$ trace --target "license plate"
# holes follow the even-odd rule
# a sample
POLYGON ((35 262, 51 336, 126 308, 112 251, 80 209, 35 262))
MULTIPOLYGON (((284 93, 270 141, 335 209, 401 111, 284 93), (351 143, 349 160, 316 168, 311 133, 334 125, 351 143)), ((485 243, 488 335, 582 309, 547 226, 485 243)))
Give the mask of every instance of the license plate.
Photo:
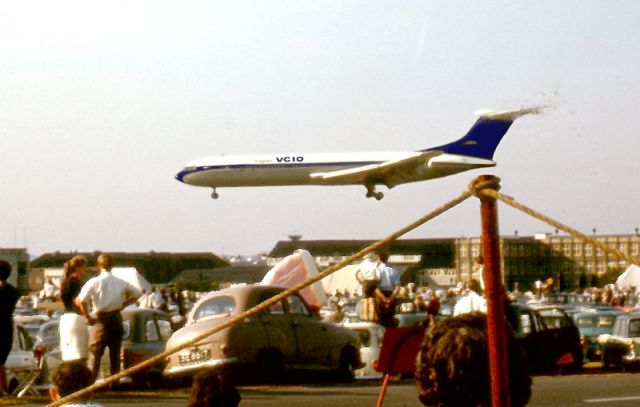
POLYGON ((179 357, 180 364, 184 365, 189 364, 197 363, 206 360, 210 359, 210 349, 195 349, 195 348, 180 354, 179 357))

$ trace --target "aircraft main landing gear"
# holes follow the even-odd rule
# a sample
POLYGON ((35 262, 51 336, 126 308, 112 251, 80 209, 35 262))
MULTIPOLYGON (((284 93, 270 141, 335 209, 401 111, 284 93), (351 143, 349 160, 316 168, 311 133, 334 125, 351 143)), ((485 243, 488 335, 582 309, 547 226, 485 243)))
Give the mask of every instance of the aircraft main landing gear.
POLYGON ((369 198, 373 197, 377 200, 381 200, 384 196, 385 195, 381 192, 377 192, 375 189, 375 185, 364 185, 367 189, 366 197, 369 198))
POLYGON ((217 199, 219 198, 219 194, 216 192, 216 188, 214 186, 211 196, 212 199, 217 199))

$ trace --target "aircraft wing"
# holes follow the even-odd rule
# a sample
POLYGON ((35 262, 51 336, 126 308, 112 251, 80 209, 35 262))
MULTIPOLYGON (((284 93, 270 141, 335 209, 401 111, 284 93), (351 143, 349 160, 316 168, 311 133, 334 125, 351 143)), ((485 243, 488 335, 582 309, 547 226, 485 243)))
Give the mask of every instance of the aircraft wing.
POLYGON ((372 181, 376 183, 383 183, 390 187, 403 183, 414 178, 417 164, 424 164, 431 158, 443 153, 440 151, 430 150, 432 151, 423 151, 409 157, 391 161, 387 161, 377 164, 373 164, 342 170, 311 174, 311 178, 325 180, 330 182, 352 184, 359 184, 372 181))

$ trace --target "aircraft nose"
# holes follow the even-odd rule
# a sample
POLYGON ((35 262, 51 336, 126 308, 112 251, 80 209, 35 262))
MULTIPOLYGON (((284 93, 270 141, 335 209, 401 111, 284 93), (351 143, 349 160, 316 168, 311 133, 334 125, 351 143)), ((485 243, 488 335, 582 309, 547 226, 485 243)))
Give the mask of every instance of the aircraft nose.
POLYGON ((196 171, 198 167, 189 166, 191 167, 185 167, 175 175, 175 179, 183 183, 186 183, 185 178, 188 175, 196 171))

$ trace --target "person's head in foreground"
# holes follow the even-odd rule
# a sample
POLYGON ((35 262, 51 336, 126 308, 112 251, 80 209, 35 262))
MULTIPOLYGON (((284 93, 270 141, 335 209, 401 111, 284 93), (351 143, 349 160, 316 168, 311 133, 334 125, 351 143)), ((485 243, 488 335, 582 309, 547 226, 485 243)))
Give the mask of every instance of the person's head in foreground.
MULTIPOLYGON (((418 354, 416 366, 416 377, 419 400, 426 406, 445 407, 449 406, 464 407, 491 406, 489 361, 486 331, 486 315, 479 312, 472 312, 447 319, 437 324, 433 324, 425 331, 425 337, 418 354)), ((507 347, 509 387, 512 407, 526 406, 531 394, 531 380, 528 374, 524 355, 511 330, 507 328, 507 347)))
POLYGON ((194 376, 190 396, 187 405, 189 407, 237 407, 241 399, 240 395, 224 372, 219 370, 209 370, 198 374, 194 376))
MULTIPOLYGON (((92 384, 92 374, 88 367, 83 363, 78 361, 72 362, 63 362, 59 367, 52 375, 51 380, 53 385, 50 389, 49 393, 52 400, 56 401, 85 388, 92 384)), ((99 404, 90 402, 92 395, 90 392, 89 394, 74 400, 70 403, 77 406, 84 405, 99 406, 99 404)))

